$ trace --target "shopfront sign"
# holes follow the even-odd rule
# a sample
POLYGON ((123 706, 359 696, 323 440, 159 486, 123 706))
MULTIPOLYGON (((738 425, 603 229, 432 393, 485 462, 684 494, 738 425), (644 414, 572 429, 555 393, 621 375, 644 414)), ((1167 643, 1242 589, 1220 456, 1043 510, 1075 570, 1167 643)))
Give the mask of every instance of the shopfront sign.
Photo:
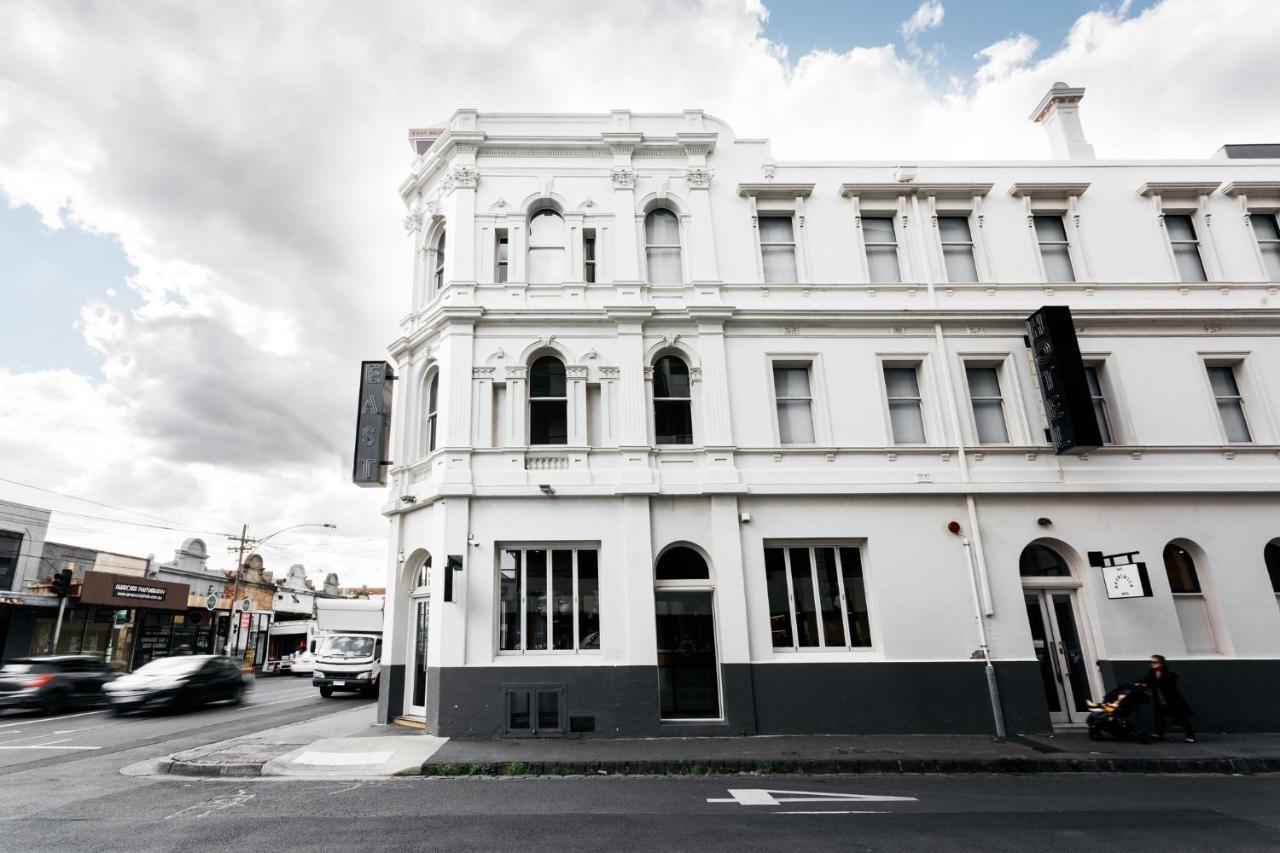
POLYGON ((1136 559, 1139 552, 1126 552, 1104 556, 1103 552, 1092 551, 1087 554, 1090 567, 1101 568, 1108 599, 1153 597, 1146 564, 1136 559))
POLYGON ((381 361, 363 361, 361 365, 360 388, 357 415, 357 430, 353 463, 353 483, 363 487, 385 486, 386 482, 386 468, 390 463, 386 458, 390 443, 393 371, 388 363, 381 361))
POLYGON ((86 604, 108 605, 114 608, 142 608, 175 611, 186 610, 189 597, 189 586, 185 584, 89 570, 85 574, 79 601, 86 604))
POLYGON ((1102 445, 1101 431, 1098 424, 1070 309, 1066 306, 1045 306, 1026 319, 1027 344, 1030 349, 1041 391, 1046 417, 1049 423, 1049 436, 1057 454, 1082 454, 1096 449, 1102 445))

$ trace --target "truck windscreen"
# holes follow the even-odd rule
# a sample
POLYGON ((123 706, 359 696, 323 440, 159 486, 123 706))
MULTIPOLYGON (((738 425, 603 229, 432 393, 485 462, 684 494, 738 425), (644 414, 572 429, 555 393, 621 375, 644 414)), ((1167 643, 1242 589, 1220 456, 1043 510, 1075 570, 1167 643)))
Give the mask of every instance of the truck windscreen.
POLYGON ((329 637, 323 641, 318 654, 329 657, 370 657, 374 651, 375 640, 370 637, 346 636, 329 637))

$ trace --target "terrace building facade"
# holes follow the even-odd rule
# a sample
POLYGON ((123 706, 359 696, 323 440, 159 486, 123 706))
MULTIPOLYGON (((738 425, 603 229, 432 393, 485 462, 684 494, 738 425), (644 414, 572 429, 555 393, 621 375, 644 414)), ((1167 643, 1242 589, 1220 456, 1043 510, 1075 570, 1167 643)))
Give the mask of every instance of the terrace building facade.
POLYGON ((1011 732, 1082 723, 1086 701, 1140 670, 1152 652, 1169 656, 1204 729, 1272 729, 1280 681, 1280 162, 1238 148, 1195 161, 1101 161, 1085 139, 1078 111, 1083 92, 1057 83, 1031 116, 1047 129, 1053 159, 1004 162, 785 162, 708 114, 519 115, 457 110, 444 127, 410 133, 416 156, 400 189, 415 263, 410 309, 389 352, 397 380, 388 497, 390 544, 381 718, 418 718, 431 733, 450 736, 992 731, 996 719, 986 666, 994 670, 998 715, 1011 732), (1057 454, 1025 323, 1042 306, 1069 306, 1099 434, 1098 449, 1057 454))

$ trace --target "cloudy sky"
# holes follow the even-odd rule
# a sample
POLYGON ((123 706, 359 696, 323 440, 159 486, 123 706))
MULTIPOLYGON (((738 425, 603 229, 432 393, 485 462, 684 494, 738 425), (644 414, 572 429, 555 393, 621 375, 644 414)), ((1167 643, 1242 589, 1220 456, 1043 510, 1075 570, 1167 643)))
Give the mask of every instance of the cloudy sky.
POLYGON ((247 523, 258 536, 295 522, 335 522, 337 534, 304 530, 282 535, 264 555, 270 568, 303 561, 313 575, 336 570, 346 582, 381 584, 385 543, 379 496, 349 485, 353 398, 358 360, 381 357, 408 305, 410 252, 396 190, 410 160, 405 128, 440 122, 460 105, 492 111, 706 110, 728 121, 743 136, 770 136, 778 159, 1041 158, 1047 146, 1026 116, 1053 80, 1087 86, 1084 125, 1101 158, 1203 157, 1227 142, 1280 142, 1275 53, 1280 40, 1280 7, 1272 0, 1012 3, 1007 0, 601 2, 282 2, 270 0, 167 3, 3 0, 0 14, 0 497, 56 509, 53 538, 163 559, 188 535, 202 534, 227 568, 221 534, 247 523))

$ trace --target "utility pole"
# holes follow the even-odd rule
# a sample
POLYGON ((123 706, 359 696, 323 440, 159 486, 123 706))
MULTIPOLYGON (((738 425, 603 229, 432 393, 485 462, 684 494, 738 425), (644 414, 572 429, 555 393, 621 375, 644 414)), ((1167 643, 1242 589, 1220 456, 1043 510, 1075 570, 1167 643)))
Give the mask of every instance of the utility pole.
POLYGON ((227 640, 224 649, 224 655, 230 657, 232 645, 232 633, 235 628, 236 603, 244 556, 244 550, 247 543, 247 523, 242 528, 242 533, 238 539, 237 558, 234 575, 233 592, 230 605, 231 609, 228 626, 227 640))

